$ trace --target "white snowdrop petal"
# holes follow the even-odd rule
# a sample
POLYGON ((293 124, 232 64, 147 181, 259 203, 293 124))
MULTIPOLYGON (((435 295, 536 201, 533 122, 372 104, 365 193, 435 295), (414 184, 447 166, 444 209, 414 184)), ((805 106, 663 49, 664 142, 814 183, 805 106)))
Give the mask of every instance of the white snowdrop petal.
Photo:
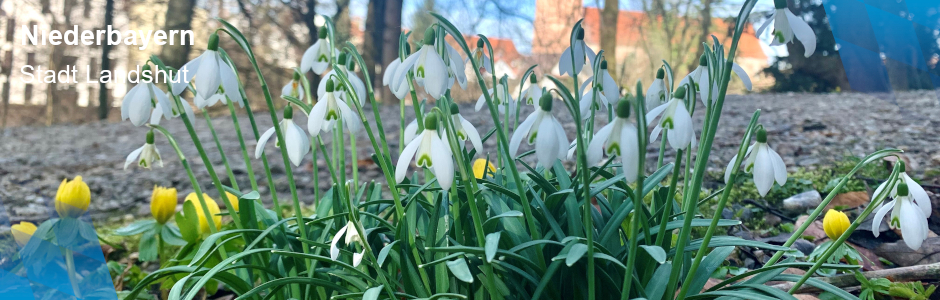
POLYGON ((360 265, 364 255, 364 249, 363 252, 353 254, 353 268, 358 267, 358 265, 360 265))
POLYGON ((553 124, 547 119, 543 118, 542 122, 539 122, 538 129, 539 134, 535 138, 535 153, 539 164, 540 164, 544 167, 549 168, 553 166, 559 147, 556 134, 554 132, 553 124))
POLYGON ((322 40, 318 40, 314 44, 307 48, 304 53, 301 60, 301 64, 300 68, 301 72, 305 72, 312 71, 313 62, 315 62, 317 58, 317 50, 322 40))
POLYGON ((396 71, 397 67, 401 64, 401 60, 397 58, 396 57, 393 61, 388 64, 383 75, 383 86, 389 86, 396 71))
POLYGON ((405 128, 403 135, 403 142, 405 146, 409 144, 417 135, 418 126, 417 119, 415 119, 409 123, 405 128))
POLYGON ((144 147, 143 146, 131 152, 127 157, 124 166, 125 171, 129 166, 132 163, 137 160, 137 159, 142 151, 143 151, 144 147))
POLYGON ((787 178, 787 171, 786 166, 780 155, 774 150, 768 146, 765 146, 769 153, 771 160, 773 168, 775 181, 782 186, 786 184, 787 178))
POLYGON ((421 51, 420 50, 412 54, 401 63, 396 70, 396 74, 393 78, 392 85, 395 86, 400 86, 407 78, 408 72, 412 70, 420 55, 421 51))
POLYGON ((239 107, 244 107, 244 103, 239 90, 239 85, 237 76, 229 65, 224 63, 220 58, 219 60, 221 83, 229 100, 233 101, 239 105, 239 107))
POLYGON ((746 71, 739 65, 736 63, 732 63, 732 70, 742 81, 745 87, 748 91, 752 91, 752 83, 750 78, 746 71))
POLYGON ((343 123, 347 127, 350 132, 358 132, 362 126, 361 121, 356 113, 352 111, 348 104, 344 103, 339 103, 340 111, 342 115, 343 123))
POLYGON ((333 260, 337 260, 339 256, 340 252, 339 248, 337 246, 338 243, 342 238, 348 229, 348 225, 343 227, 342 227, 334 236, 331 242, 330 253, 331 259, 333 260))
POLYGON ((774 21, 775 17, 776 9, 773 14, 766 20, 761 25, 756 32, 756 37, 760 37, 766 28, 774 21))
POLYGON ((536 111, 529 115, 514 131, 509 143, 509 152, 511 157, 514 158, 517 156, 518 149, 522 140, 527 137, 536 119, 539 112, 537 109, 536 111))
POLYGON ((428 51, 424 67, 425 77, 424 76, 426 90, 431 97, 435 99, 439 99, 443 96, 445 91, 446 91, 448 79, 446 66, 443 60, 436 52, 428 51))
POLYGON ((149 91, 142 89, 137 92, 129 104, 130 106, 128 109, 129 118, 134 126, 141 126, 147 122, 151 114, 152 106, 149 91))
POLYGON ((675 149, 685 149, 689 144, 693 138, 694 132, 692 125, 692 121, 691 117, 686 109, 684 104, 677 100, 672 100, 677 102, 676 108, 672 116, 672 120, 674 125, 674 128, 668 131, 668 137, 670 145, 675 149))
POLYGON ((565 160, 566 156, 567 148, 566 148, 569 144, 568 140, 563 127, 554 117, 550 120, 555 126, 554 132, 556 135, 556 143, 557 147, 556 154, 557 159, 561 161, 565 160))
POLYGON ((910 200, 897 200, 901 201, 900 210, 901 217, 899 219, 902 237, 906 245, 911 249, 916 250, 920 248, 926 235, 927 226, 926 225, 927 219, 922 213, 919 208, 914 205, 910 200))
POLYGON ((328 109, 328 101, 318 101, 313 107, 308 118, 308 130, 311 136, 316 137, 318 136, 324 127, 326 113, 328 109))
POLYGON ((738 155, 736 153, 731 159, 728 164, 725 171, 724 178, 724 183, 729 184, 730 177, 733 172, 737 167, 734 162, 737 160, 738 155))
POLYGON ((275 134, 275 129, 276 128, 272 127, 271 128, 264 132, 259 139, 255 150, 255 157, 256 159, 260 158, 263 153, 266 144, 271 137, 271 136, 275 134))
POLYGON ((414 157, 421 143, 421 139, 416 139, 407 144, 407 145, 403 150, 396 165, 395 174, 396 182, 400 183, 406 177, 407 171, 411 161, 414 160, 414 157))
POLYGON ((883 204, 877 209, 872 222, 872 231, 876 239, 880 234, 880 227, 885 216, 894 206, 896 199, 891 201, 883 204))
POLYGON ((196 80, 195 85, 197 94, 205 98, 213 94, 215 94, 221 84, 220 72, 220 68, 218 60, 218 55, 215 51, 207 50, 205 56, 200 61, 200 67, 194 79, 196 80))
POLYGON ((929 216, 932 211, 932 206, 930 198, 926 191, 906 173, 902 173, 902 177, 907 185, 909 189, 910 197, 914 200, 925 216, 929 216))
POLYGON ((753 170, 753 179, 759 193, 762 197, 766 195, 772 187, 774 182, 774 172, 771 158, 767 146, 763 145, 756 149, 756 157, 753 170))
POLYGON ((482 154, 483 150, 482 140, 476 128, 467 120, 460 115, 458 115, 461 125, 468 136, 468 138, 473 146, 476 150, 478 154, 482 154))
POLYGON ((558 65, 560 75, 566 75, 564 74, 573 75, 574 73, 572 66, 571 47, 567 47, 561 55, 559 61, 559 67, 558 65))
POLYGON ((805 57, 810 57, 815 51, 816 45, 817 43, 815 34, 811 27, 801 18, 795 15, 787 9, 784 9, 785 13, 793 35, 801 42, 802 42, 805 49, 804 54, 805 57))
MULTIPOLYGON (((438 182, 442 189, 446 190, 450 188, 453 182, 454 174, 453 159, 450 151, 431 151, 430 155, 433 162, 434 173, 437 178, 438 182)), ((431 141, 431 145, 433 149, 438 149, 447 148, 442 140, 434 134, 432 133, 430 137, 431 141)))
POLYGON ((597 164, 601 159, 603 155, 604 145, 608 139, 613 128, 617 121, 610 123, 599 129, 595 135, 591 140, 586 150, 586 155, 587 162, 589 166, 593 166, 597 164))
POLYGON ((185 64, 177 73, 175 78, 171 84, 171 88, 173 93, 177 95, 181 94, 186 88, 191 80, 195 77, 199 69, 201 64, 201 59, 207 54, 203 52, 203 54, 185 64))
POLYGON ((638 133, 636 128, 631 124, 627 124, 621 131, 621 135, 620 140, 621 144, 622 166, 626 181, 629 183, 634 183, 637 179, 639 170, 638 169, 637 163, 639 159, 639 146, 637 136, 638 133))
POLYGON ((649 125, 653 123, 653 122, 656 118, 658 116, 668 107, 669 103, 667 102, 655 107, 648 111, 645 117, 647 121, 647 125, 649 125))
POLYGON ((304 157, 309 151, 309 143, 304 143, 303 139, 307 139, 306 134, 289 119, 283 121, 282 131, 284 129, 285 141, 284 143, 287 148, 288 155, 292 163, 296 166, 300 166, 301 163, 304 157), (307 145, 307 147, 303 146, 307 145))

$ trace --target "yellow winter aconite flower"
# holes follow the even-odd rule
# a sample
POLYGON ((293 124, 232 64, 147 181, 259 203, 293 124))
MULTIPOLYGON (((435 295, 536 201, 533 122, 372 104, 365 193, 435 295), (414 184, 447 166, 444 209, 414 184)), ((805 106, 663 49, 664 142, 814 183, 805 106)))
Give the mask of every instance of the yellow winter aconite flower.
MULTIPOLYGON (((210 232, 208 222, 205 216, 198 198, 197 194, 191 193, 185 197, 185 201, 191 201, 196 209, 200 224, 198 232, 202 234, 210 232)), ((221 222, 220 209, 215 200, 214 200, 204 193, 203 197, 206 202, 206 205, 212 218, 217 230, 221 228, 221 222)))
POLYGON ((178 197, 177 189, 157 186, 154 186, 150 204, 151 212, 153 216, 159 224, 164 224, 174 215, 178 197))
POLYGON ((64 178, 58 189, 55 199, 55 208, 60 217, 65 218, 73 218, 80 217, 88 208, 90 201, 90 191, 88 186, 82 180, 82 176, 77 176, 71 182, 64 178))
POLYGON ((824 230, 828 237, 832 240, 836 240, 850 227, 850 222, 846 214, 840 211, 830 209, 826 214, 823 220, 823 226, 824 230))
POLYGON ((237 212, 239 211, 239 199, 235 195, 231 193, 226 191, 225 193, 231 205, 231 207, 229 207, 229 210, 237 212))
POLYGON ((30 222, 23 222, 11 226, 11 231, 15 241, 21 246, 25 246, 29 241, 32 236, 37 229, 36 225, 30 222))
POLYGON ((482 179, 487 171, 490 172, 496 172, 495 166, 491 163, 490 163, 485 159, 481 158, 474 161, 473 166, 473 171, 474 177, 478 179, 482 179))

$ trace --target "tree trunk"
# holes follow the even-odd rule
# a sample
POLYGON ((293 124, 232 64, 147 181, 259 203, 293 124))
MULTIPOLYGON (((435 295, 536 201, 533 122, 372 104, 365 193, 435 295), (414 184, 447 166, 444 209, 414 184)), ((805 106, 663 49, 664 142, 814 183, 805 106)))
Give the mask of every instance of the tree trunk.
MULTIPOLYGON (((191 30, 191 24, 196 0, 169 0, 165 17, 164 30, 191 30)), ((181 68, 187 61, 192 45, 174 43, 173 45, 169 44, 163 46, 160 56, 161 60, 168 66, 176 68, 181 68)))
POLYGON ((619 8, 619 0, 605 0, 604 8, 601 13, 601 22, 606 25, 601 27, 601 39, 600 41, 601 47, 606 53, 604 56, 608 63, 608 69, 615 80, 619 78, 618 74, 616 74, 617 58, 617 43, 619 8))
MULTIPOLYGON (((0 98, 3 102, 3 110, 2 121, 0 121, 0 130, 6 128, 9 108, 10 88, 11 81, 12 63, 13 57, 12 53, 13 49, 4 52, 3 65, 2 63, 3 76, 8 79, 4 83, 0 92, 0 98)), ((9 16, 10 19, 8 23, 7 34, 6 38, 12 41, 13 34, 15 33, 15 20, 13 16, 9 16)))
MULTIPOLYGON (((306 0, 306 12, 302 13, 303 21, 307 28, 309 40, 307 45, 303 49, 304 52, 307 48, 317 42, 318 38, 318 29, 314 21, 314 17, 316 13, 316 0, 306 0)), ((321 77, 315 73, 309 71, 308 79, 311 88, 317 87, 320 81, 321 77)), ((315 91, 311 91, 311 95, 316 96, 315 91)), ((315 99, 310 99, 307 101, 312 101, 315 99)))
MULTIPOLYGON (((403 0, 386 0, 385 7, 384 25, 380 41, 382 41, 381 45, 378 50, 381 52, 379 62, 383 67, 393 60, 399 58, 399 54, 398 50, 400 46, 399 39, 402 32, 402 16, 403 0)), ((394 99, 390 90, 382 88, 382 98, 384 102, 386 99, 390 100, 394 99)), ((377 76, 378 80, 382 76, 377 76)), ((383 68, 382 73, 386 72, 383 68)))
MULTIPOLYGON (((381 86, 381 76, 377 76, 380 72, 384 72, 381 68, 385 63, 382 59, 381 54, 381 47, 384 45, 382 40, 385 24, 385 10, 386 2, 379 0, 371 0, 369 4, 366 26, 366 35, 363 42, 363 57, 365 64, 363 71, 368 73, 373 82, 373 86, 377 87, 381 86)), ((384 100, 387 93, 385 93, 386 89, 382 89, 377 88, 379 100, 384 100)))
MULTIPOLYGON (((701 31, 699 41, 700 46, 696 48, 700 49, 699 53, 704 53, 704 43, 708 43, 711 39, 710 37, 712 21, 712 13, 711 15, 712 5, 714 0, 702 0, 702 8, 700 12, 700 26, 701 31)), ((692 59, 689 63, 689 70, 694 70, 698 65, 700 59, 692 59)))
MULTIPOLYGON (((109 91, 105 82, 99 82, 98 115, 99 120, 106 120, 110 111, 111 103, 110 91, 109 91)), ((107 43, 102 44, 101 65, 101 70, 110 70, 110 66, 111 62, 109 56, 111 49, 111 45, 107 43)), ((104 25, 106 27, 112 25, 113 22, 114 0, 107 0, 105 8, 104 25)))

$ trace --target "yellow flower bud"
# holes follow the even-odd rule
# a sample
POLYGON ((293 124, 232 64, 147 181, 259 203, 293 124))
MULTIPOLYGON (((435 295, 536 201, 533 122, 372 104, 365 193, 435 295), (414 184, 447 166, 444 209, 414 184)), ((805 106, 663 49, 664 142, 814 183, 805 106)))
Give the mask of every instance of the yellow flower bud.
POLYGON ((473 166, 473 171, 474 177, 478 179, 482 179, 487 171, 492 172, 496 172, 495 166, 491 163, 490 163, 485 159, 481 158, 474 161, 473 166))
POLYGON ((167 188, 158 186, 154 186, 150 204, 151 212, 153 216, 159 224, 165 224, 174 214, 178 199, 178 194, 176 188, 167 188))
POLYGON ((840 211, 831 209, 827 211, 827 212, 823 220, 823 228, 828 237, 832 240, 836 240, 850 227, 850 222, 846 214, 840 211))
POLYGON ((230 211, 238 212, 239 210, 239 199, 235 195, 231 193, 226 191, 225 193, 231 205, 229 208, 230 211))
MULTIPOLYGON (((197 194, 191 193, 185 197, 185 201, 191 201, 196 209, 200 224, 198 232, 201 234, 210 233, 209 225, 198 198, 197 194)), ((217 230, 221 229, 221 222, 220 209, 215 200, 214 200, 204 193, 203 197, 206 202, 206 205, 212 217, 217 230)))
POLYGON ((32 236, 37 229, 36 225, 30 222, 23 222, 11 226, 11 231, 15 241, 22 247, 26 245, 29 241, 32 236))
POLYGON ((76 176, 71 182, 64 178, 58 189, 55 199, 55 208, 61 218, 76 218, 81 216, 88 208, 90 201, 90 191, 88 186, 82 180, 82 176, 76 176))

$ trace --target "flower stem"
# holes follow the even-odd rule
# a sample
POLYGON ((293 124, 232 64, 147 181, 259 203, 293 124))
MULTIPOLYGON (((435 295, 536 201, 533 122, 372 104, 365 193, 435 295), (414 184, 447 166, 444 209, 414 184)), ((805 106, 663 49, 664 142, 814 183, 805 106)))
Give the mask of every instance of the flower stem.
POLYGON ((72 250, 64 247, 61 248, 65 258, 67 269, 67 274, 73 290, 74 296, 78 299, 83 299, 80 291, 79 284, 77 276, 77 271, 75 267, 74 257, 72 250))
MULTIPOLYGON (((234 105, 232 101, 228 101, 228 106, 231 116, 234 128, 238 139, 246 169, 249 179, 252 190, 256 191, 258 190, 258 186, 253 169, 250 158, 240 126, 238 120, 237 114, 235 110, 234 105)), ((260 204, 260 197, 259 202, 260 204)))
MULTIPOLYGON (((223 149, 217 134, 215 130, 210 117, 207 111, 203 109, 202 113, 205 120, 210 131, 217 149, 219 152, 223 164, 230 181, 231 185, 234 189, 239 190, 238 186, 237 181, 233 173, 223 149)), ((227 198, 224 191, 220 191, 220 197, 227 198)), ((207 166, 210 163, 206 162, 207 166)))

